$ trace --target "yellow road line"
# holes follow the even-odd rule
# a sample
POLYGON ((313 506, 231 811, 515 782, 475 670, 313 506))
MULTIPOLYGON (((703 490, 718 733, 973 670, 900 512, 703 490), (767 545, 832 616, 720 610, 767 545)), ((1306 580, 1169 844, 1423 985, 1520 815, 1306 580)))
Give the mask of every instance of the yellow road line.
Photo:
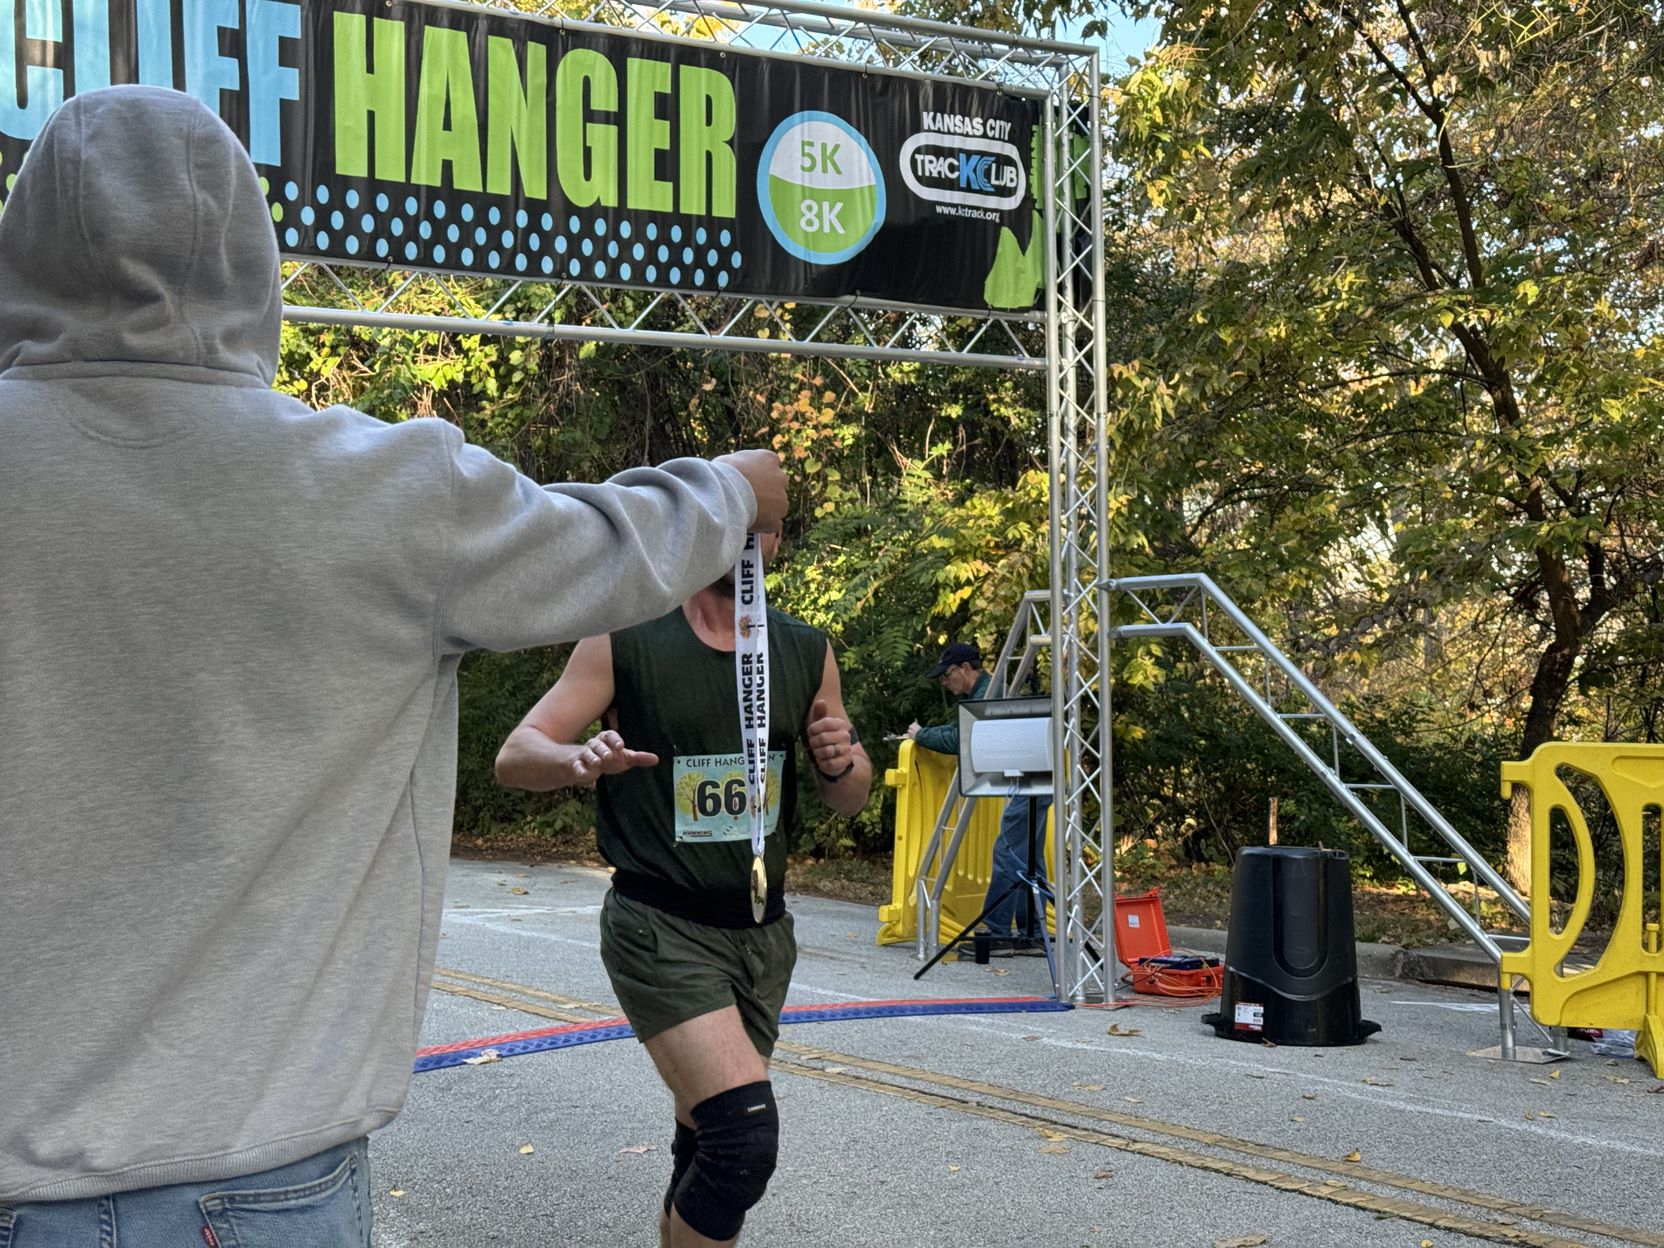
POLYGON ((1373 1183, 1484 1208, 1503 1215, 1552 1224, 1583 1233, 1621 1239, 1650 1248, 1664 1248, 1664 1234, 1602 1222, 1482 1192, 1413 1178, 1392 1172, 1127 1113, 917 1068, 783 1042, 776 1049, 808 1060, 819 1059, 835 1064, 1114 1124, 1373 1183))
POLYGON ((1359 1190, 1338 1180, 1314 1180, 1210 1156, 1170 1145, 1152 1143, 989 1105, 849 1074, 778 1060, 773 1069, 909 1100, 921 1104, 1046 1133, 1050 1137, 1065 1137, 1322 1200, 1386 1217, 1393 1217, 1502 1244, 1521 1245, 1530 1248, 1588 1248, 1582 1241, 1458 1215, 1412 1201, 1359 1190))
MULTIPOLYGON (((1043 1115, 1023 1112, 885 1081, 900 1079, 1165 1136, 1192 1143, 1484 1209, 1500 1217, 1527 1220, 1652 1248, 1664 1248, 1664 1234, 1605 1222, 1484 1192, 1431 1182, 1385 1170, 1242 1139, 1210 1131, 901 1064, 782 1041, 776 1046, 775 1069, 1034 1130, 1040 1130, 1288 1191, 1497 1242, 1539 1248, 1583 1248, 1580 1242, 1512 1226, 1452 1214, 1428 1205, 1358 1190, 1342 1179, 1314 1180, 1073 1124, 1043 1115), (847 1067, 887 1077, 880 1079, 851 1074, 847 1067), (847 1069, 830 1070, 810 1064, 816 1061, 847 1069)), ((517 1009, 535 1016, 570 1022, 592 1021, 592 1017, 617 1015, 616 1005, 583 1001, 506 981, 438 967, 435 974, 461 983, 433 982, 436 990, 517 1009), (490 992, 485 987, 557 1004, 561 1009, 490 992)))

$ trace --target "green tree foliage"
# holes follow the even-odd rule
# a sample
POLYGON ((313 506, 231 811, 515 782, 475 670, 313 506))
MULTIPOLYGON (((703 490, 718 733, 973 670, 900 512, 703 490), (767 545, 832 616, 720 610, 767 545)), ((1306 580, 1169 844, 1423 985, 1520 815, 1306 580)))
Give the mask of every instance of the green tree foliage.
MULTIPOLYGON (((1146 200, 1129 238, 1173 284, 1176 312, 1116 369, 1120 446, 1154 468, 1147 520, 1153 551, 1205 562, 1224 583, 1278 612, 1318 665, 1359 674, 1447 634, 1487 629, 1513 652, 1512 687, 1483 712, 1521 754, 1558 733, 1635 731, 1639 721, 1600 724, 1578 691, 1637 677, 1658 647, 1651 593, 1660 575, 1664 511, 1658 317, 1664 97, 1654 79, 1664 38, 1653 6, 1606 0, 1560 6, 1432 0, 1274 0, 1254 5, 1179 0, 1131 6, 1162 21, 1162 43, 1122 81, 1117 100, 1118 155, 1146 200)), ((1627 717, 1647 710, 1621 698, 1606 705, 1627 717)))

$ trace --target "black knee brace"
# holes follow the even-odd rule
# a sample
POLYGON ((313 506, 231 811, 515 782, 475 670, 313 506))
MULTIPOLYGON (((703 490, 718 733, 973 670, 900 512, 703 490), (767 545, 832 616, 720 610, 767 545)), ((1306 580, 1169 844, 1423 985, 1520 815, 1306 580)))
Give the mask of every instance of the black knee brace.
POLYGON ((695 1128, 677 1121, 671 1147, 673 1166, 669 1186, 663 1201, 663 1209, 667 1217, 671 1212, 674 1195, 683 1178, 693 1163, 696 1137, 695 1128))
POLYGON ((760 1081, 723 1092, 700 1103, 691 1110, 697 1128, 692 1162, 673 1194, 673 1206, 688 1226, 709 1239, 726 1240, 737 1236, 743 1224, 745 1213, 761 1199, 776 1165, 779 1133, 778 1111, 770 1082, 760 1081))

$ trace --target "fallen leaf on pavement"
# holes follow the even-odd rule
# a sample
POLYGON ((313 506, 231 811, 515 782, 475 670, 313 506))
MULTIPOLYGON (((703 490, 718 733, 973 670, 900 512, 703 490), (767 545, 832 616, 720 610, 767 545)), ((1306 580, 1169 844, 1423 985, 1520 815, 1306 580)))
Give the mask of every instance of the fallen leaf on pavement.
POLYGON ((1647 1090, 1649 1094, 1657 1094, 1664 1093, 1664 1083, 1660 1083, 1652 1087, 1647 1090))
POLYGON ((645 1154, 656 1150, 656 1147, 651 1145, 637 1145, 624 1147, 619 1150, 620 1155, 629 1154, 645 1154))
POLYGON ((1352 1163, 1357 1163, 1361 1161, 1361 1150, 1354 1150, 1345 1156, 1343 1160, 1352 1163))
POLYGON ((1559 1080, 1561 1077, 1563 1072, 1559 1070, 1554 1070, 1549 1075, 1550 1080, 1559 1080))
POLYGON ((1249 1236, 1215 1240, 1212 1248, 1256 1248, 1267 1243, 1265 1235, 1251 1235, 1249 1236))
POLYGON ((947 1168, 950 1173, 956 1173, 960 1171, 961 1167, 957 1165, 949 1165, 947 1168))
POLYGON ((1305 1121, 1304 1115, 1290 1115, 1290 1120, 1294 1122, 1301 1122, 1305 1121))
POLYGON ((529 1155, 534 1153, 535 1149, 533 1145, 528 1143, 519 1148, 519 1153, 523 1155, 529 1155))
POLYGON ((1042 1146, 1037 1150, 1041 1153, 1056 1155, 1068 1154, 1071 1150, 1069 1145, 1061 1143, 1051 1143, 1042 1146))
POLYGON ((1379 1079, 1373 1076, 1367 1076, 1361 1081, 1365 1084, 1370 1086, 1387 1087, 1393 1086, 1391 1081, 1379 1079))
POLYGON ((1114 1170, 1105 1169, 1094 1172, 1093 1179, 1105 1180, 1113 1178, 1115 1174, 1114 1170))
POLYGON ((1142 1032, 1137 1028, 1123 1028, 1116 1024, 1111 1024, 1106 1031, 1107 1035, 1121 1037, 1132 1037, 1139 1036, 1142 1032))
POLYGON ((1126 1102, 1135 1104, 1139 1104, 1143 1103, 1142 1098, 1131 1096, 1123 1096, 1121 1099, 1126 1102))
POLYGON ((396 1187, 389 1190, 389 1195, 395 1198, 402 1198, 406 1193, 404 1189, 396 1188, 396 1187))
POLYGON ((1096 1092, 1105 1090, 1104 1085, 1092 1084, 1076 1082, 1073 1086, 1077 1089, 1096 1092))
POLYGON ((1308 1100, 1313 1100, 1317 1099, 1317 1094, 1314 1092, 1302 1092, 1302 1098, 1308 1100))
POLYGON ((511 895, 528 895, 528 890, 522 887, 516 886, 508 890, 511 895))
POLYGON ((1022 1037, 1023 1040, 1029 1042, 1039 1041, 1042 1037, 1037 1034, 1030 1034, 1022 1037))
POLYGON ((501 1054, 496 1049, 487 1049, 482 1051, 477 1055, 463 1060, 463 1064, 476 1065, 492 1064, 501 1060, 501 1054))

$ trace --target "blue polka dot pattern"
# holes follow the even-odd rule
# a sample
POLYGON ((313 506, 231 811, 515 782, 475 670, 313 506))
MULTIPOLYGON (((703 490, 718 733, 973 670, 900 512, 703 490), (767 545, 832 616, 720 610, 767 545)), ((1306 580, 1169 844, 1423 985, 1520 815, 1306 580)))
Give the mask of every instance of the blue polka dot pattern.
POLYGON ((440 268, 449 266, 501 275, 678 285, 704 289, 728 289, 744 261, 733 229, 697 223, 570 214, 562 221, 551 212, 456 195, 447 200, 412 194, 401 199, 339 183, 306 188, 292 181, 265 189, 286 252, 304 248, 345 257, 361 257, 440 268), (289 225, 276 209, 291 204, 289 225))

